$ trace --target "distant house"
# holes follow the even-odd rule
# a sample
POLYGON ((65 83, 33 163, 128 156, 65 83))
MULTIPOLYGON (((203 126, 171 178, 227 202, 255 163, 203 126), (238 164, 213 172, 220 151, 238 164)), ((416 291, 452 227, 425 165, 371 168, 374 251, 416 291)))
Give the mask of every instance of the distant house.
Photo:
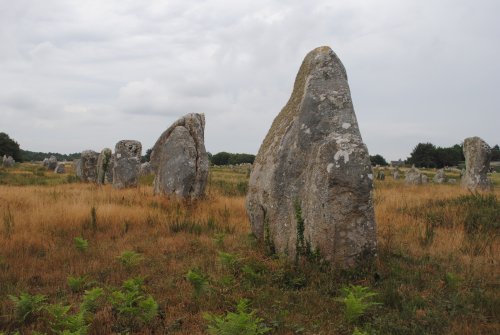
POLYGON ((391 161, 390 164, 392 167, 402 167, 404 164, 404 160, 403 162, 400 158, 398 161, 391 161))

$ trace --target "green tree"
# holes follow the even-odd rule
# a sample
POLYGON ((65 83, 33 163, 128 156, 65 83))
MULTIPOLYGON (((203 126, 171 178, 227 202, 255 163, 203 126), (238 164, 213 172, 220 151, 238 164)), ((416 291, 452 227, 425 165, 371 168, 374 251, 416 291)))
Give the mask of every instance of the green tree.
POLYGON ((428 143, 419 143, 413 150, 410 156, 407 160, 408 164, 413 164, 417 167, 433 168, 437 166, 436 161, 436 148, 434 144, 428 143))
POLYGON ((0 133, 0 157, 3 157, 3 155, 11 156, 13 157, 15 161, 22 161, 22 159, 19 145, 17 142, 10 138, 8 134, 1 132, 0 133))
POLYGON ((383 166, 387 166, 388 164, 386 160, 381 155, 377 154, 378 155, 370 156, 371 165, 373 166, 378 165, 383 166))
POLYGON ((231 156, 231 154, 226 152, 220 152, 212 156, 212 161, 211 161, 213 165, 227 165, 229 164, 229 160, 231 156))
POLYGON ((152 150, 152 148, 148 149, 147 148, 145 155, 141 157, 141 161, 142 163, 149 162, 151 158, 150 158, 152 150))
POLYGON ((494 146, 491 151, 492 151, 492 155, 491 160, 494 161, 500 161, 500 148, 498 144, 494 146))

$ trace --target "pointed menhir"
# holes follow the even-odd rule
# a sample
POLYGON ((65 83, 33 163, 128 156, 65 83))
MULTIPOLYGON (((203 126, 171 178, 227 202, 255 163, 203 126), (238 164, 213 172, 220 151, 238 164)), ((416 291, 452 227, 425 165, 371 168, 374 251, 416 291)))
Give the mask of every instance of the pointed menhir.
POLYGON ((196 199, 201 198, 204 194, 208 176, 208 157, 204 143, 204 137, 205 119, 204 114, 191 113, 186 115, 175 122, 159 137, 152 150, 150 163, 155 175, 154 184, 154 194, 174 195, 181 198, 192 199, 196 199))
POLYGON ((298 73, 290 99, 274 121, 260 148, 251 173, 247 198, 247 209, 253 233, 259 238, 273 245, 274 250, 294 259, 298 253, 303 253, 304 244, 313 251, 318 251, 324 259, 339 267, 351 267, 364 262, 371 262, 376 254, 376 228, 372 198, 373 176, 368 151, 361 137, 351 98, 345 69, 338 57, 329 47, 320 47, 310 52, 305 58, 298 73))

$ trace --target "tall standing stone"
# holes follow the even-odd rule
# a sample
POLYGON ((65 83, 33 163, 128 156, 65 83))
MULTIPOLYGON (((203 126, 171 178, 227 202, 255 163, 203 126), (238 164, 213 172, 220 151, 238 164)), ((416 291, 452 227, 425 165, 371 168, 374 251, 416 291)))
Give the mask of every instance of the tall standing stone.
POLYGON ((74 171, 77 178, 78 178, 83 181, 82 161, 81 157, 80 159, 75 159, 73 162, 74 171))
MULTIPOLYGON (((97 162, 99 154, 97 152, 90 150, 86 150, 81 153, 80 165, 81 169, 81 177, 82 181, 89 182, 96 182, 97 178, 97 162)), ((77 169, 77 174, 79 172, 77 169)))
POLYGON ((58 164, 57 158, 53 155, 52 154, 48 160, 48 163, 47 168, 50 170, 55 170, 56 166, 57 168, 57 162, 58 164))
POLYGON ((444 169, 439 169, 436 174, 433 178, 433 182, 439 184, 445 183, 446 181, 446 177, 444 169))
POLYGON ((112 171, 111 159, 112 157, 112 150, 109 148, 104 148, 101 152, 98 157, 97 166, 97 183, 99 184, 103 184, 112 182, 112 179, 108 180, 107 176, 109 176, 110 171, 112 171))
POLYGON ((308 246, 313 251, 318 250, 323 258, 340 267, 351 267, 359 262, 370 261, 376 253, 376 227, 372 199, 373 176, 367 147, 362 140, 352 103, 345 69, 338 57, 329 47, 320 47, 310 52, 305 58, 297 75, 291 97, 286 105, 275 119, 258 152, 250 176, 247 209, 253 232, 259 239, 270 242, 278 253, 287 254, 291 259, 303 253, 308 246))
POLYGON ((492 184, 487 176, 490 166, 491 154, 491 149, 485 141, 478 137, 472 137, 464 139, 463 152, 464 152, 466 169, 461 182, 462 187, 472 190, 492 190, 492 184))
POLYGON ((15 165, 15 161, 12 156, 8 156, 4 155, 3 158, 2 165, 5 167, 13 167, 15 165))
POLYGON ((113 156, 113 187, 118 188, 137 187, 140 166, 140 162, 142 151, 142 146, 139 141, 131 140, 122 140, 117 143, 115 147, 115 153, 113 156))
POLYGON ((205 119, 204 114, 191 113, 186 115, 175 122, 162 134, 156 142, 151 153, 151 158, 150 162, 155 175, 154 184, 154 194, 174 195, 181 198, 196 199, 201 198, 204 194, 208 176, 208 157, 204 143, 204 135, 205 119))

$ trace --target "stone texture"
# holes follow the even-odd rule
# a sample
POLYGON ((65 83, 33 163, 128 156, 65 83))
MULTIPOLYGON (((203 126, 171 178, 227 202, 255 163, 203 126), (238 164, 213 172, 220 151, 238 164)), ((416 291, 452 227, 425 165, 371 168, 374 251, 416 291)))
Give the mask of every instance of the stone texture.
POLYGON ((55 170, 56 167, 58 162, 56 157, 52 155, 52 156, 49 157, 47 167, 50 170, 55 170))
POLYGON ((385 180, 385 175, 384 171, 379 171, 377 174, 377 179, 379 180, 383 180, 381 181, 385 180))
POLYGON ((112 183, 112 167, 113 169, 112 162, 112 150, 109 148, 104 148, 101 152, 98 157, 97 164, 97 184, 105 184, 112 183))
POLYGON ((368 151, 361 137, 352 103, 345 69, 338 57, 329 47, 320 47, 310 52, 305 58, 297 75, 291 97, 286 105, 275 119, 258 152, 250 176, 247 209, 253 233, 261 240, 270 241, 276 251, 293 259, 308 244, 312 250, 318 250, 323 258, 338 267, 350 267, 362 262, 370 262, 376 254, 376 227, 372 200, 373 176, 368 151), (303 222, 303 235, 295 217, 299 208, 303 222))
POLYGON ((56 168, 54 170, 55 173, 58 174, 64 174, 65 172, 65 164, 61 162, 59 162, 58 164, 57 162, 56 168))
POLYGON ((414 166, 411 167, 406 173, 405 179, 405 183, 408 184, 413 185, 417 185, 422 184, 422 175, 420 171, 414 166))
POLYGON ((485 141, 478 137, 472 137, 464 139, 463 152, 464 152, 466 169, 461 182, 462 187, 472 190, 492 190, 492 184, 487 176, 490 166, 491 155, 492 155, 490 147, 485 141))
POLYGON ((142 151, 142 146, 139 141, 131 140, 122 140, 117 143, 115 147, 115 152, 113 156, 113 188, 125 188, 137 186, 140 166, 140 162, 142 151))
POLYGON ((142 164, 141 163, 140 170, 139 174, 142 176, 153 174, 154 172, 150 163, 151 162, 146 162, 142 164))
POLYGON ((433 178, 433 182, 436 183, 440 184, 445 183, 447 179, 446 178, 444 169, 439 169, 436 174, 433 178))
POLYGON ((428 183, 428 179, 427 175, 423 174, 421 176, 422 184, 426 184, 428 183))
POLYGON ((15 161, 12 156, 8 156, 4 155, 3 157, 2 164, 4 167, 13 167, 15 165, 15 161))
POLYGON ((49 158, 44 158, 42 162, 42 164, 43 166, 48 168, 49 162, 49 158))
POLYGON ((208 176, 208 169, 209 163, 207 154, 204 143, 204 137, 205 119, 204 114, 191 113, 186 115, 175 122, 162 134, 156 142, 151 153, 151 158, 150 162, 155 175, 154 184, 154 194, 174 195, 181 198, 192 199, 196 199, 201 198, 204 194, 208 176))
POLYGON ((449 180, 448 178, 448 183, 451 184, 456 184, 457 182, 457 180, 452 178, 450 178, 449 180))
MULTIPOLYGON (((81 167, 81 177, 82 181, 89 182, 96 182, 97 178, 97 162, 99 154, 97 152, 90 150, 86 150, 81 153, 81 159, 80 163, 81 167)), ((78 170, 77 173, 78 176, 78 170)))
POLYGON ((76 177, 81 178, 79 179, 83 180, 82 163, 82 160, 80 159, 75 159, 73 162, 74 169, 76 177))
POLYGON ((399 171, 394 171, 393 175, 393 179, 396 180, 398 180, 400 178, 400 174, 399 171))

